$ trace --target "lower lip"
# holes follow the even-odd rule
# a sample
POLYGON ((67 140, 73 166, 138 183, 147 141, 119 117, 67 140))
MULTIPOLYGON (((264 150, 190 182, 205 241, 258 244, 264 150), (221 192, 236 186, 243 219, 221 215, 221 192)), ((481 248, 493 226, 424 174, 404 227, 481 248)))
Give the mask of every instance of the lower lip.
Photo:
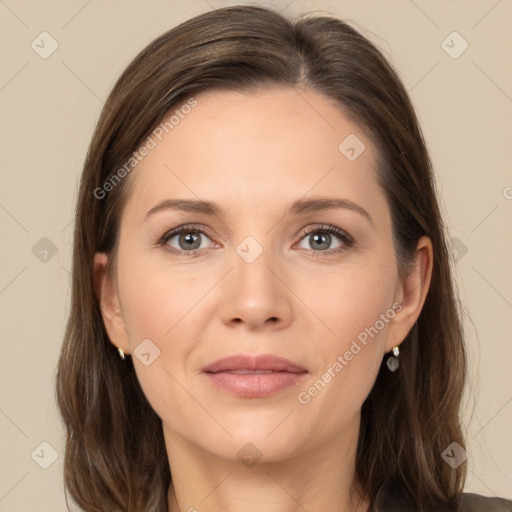
POLYGON ((238 374, 226 372, 212 373, 204 373, 217 387, 230 394, 246 398, 259 398, 269 396, 283 389, 299 384, 307 373, 297 373, 282 371, 278 372, 257 374, 238 374))

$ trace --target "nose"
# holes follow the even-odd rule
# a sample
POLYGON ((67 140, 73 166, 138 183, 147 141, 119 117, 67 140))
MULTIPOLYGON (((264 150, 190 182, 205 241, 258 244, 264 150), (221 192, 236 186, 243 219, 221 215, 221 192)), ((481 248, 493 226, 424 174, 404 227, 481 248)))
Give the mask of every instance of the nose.
POLYGON ((239 325, 249 330, 268 329, 276 330, 284 328, 291 323, 293 312, 293 294, 287 282, 288 279, 286 273, 276 261, 271 261, 270 254, 264 251, 254 261, 248 262, 235 253, 233 260, 234 267, 224 281, 219 310, 223 323, 232 327, 239 325))

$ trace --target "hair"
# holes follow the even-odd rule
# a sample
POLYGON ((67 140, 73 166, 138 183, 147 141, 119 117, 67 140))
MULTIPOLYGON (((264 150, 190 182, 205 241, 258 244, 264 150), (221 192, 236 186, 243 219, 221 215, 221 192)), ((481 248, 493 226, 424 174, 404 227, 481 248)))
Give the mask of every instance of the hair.
POLYGON ((294 18, 270 8, 246 5, 221 8, 189 19, 155 39, 135 57, 116 82, 104 106, 89 147, 81 177, 74 230, 71 307, 56 375, 56 397, 66 432, 64 467, 65 488, 77 505, 87 512, 120 511, 167 511, 167 493, 171 480, 161 421, 148 402, 137 379, 131 358, 122 361, 107 336, 93 282, 93 259, 96 252, 109 254, 109 273, 114 273, 120 219, 130 188, 131 176, 117 183, 100 199, 96 193, 130 158, 169 111, 202 91, 240 91, 248 94, 274 87, 306 88, 326 95, 363 129, 377 150, 377 177, 391 211, 393 240, 400 276, 406 275, 420 236, 429 236, 433 245, 433 271, 429 290, 418 320, 401 345, 400 369, 390 373, 384 359, 374 385, 362 408, 354 479, 371 502, 371 510, 380 511, 401 499, 408 500, 419 510, 455 510, 466 479, 466 462, 454 470, 441 456, 453 441, 465 448, 461 425, 461 401, 467 372, 460 304, 457 297, 445 229, 438 204, 431 161, 412 103, 394 68, 372 42, 347 23, 334 17, 305 15, 294 18))

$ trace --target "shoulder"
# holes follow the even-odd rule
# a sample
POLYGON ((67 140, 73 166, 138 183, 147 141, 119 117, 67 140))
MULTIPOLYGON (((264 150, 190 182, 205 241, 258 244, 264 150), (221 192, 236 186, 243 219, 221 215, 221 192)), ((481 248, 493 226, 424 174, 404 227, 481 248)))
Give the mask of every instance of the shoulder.
POLYGON ((512 501, 508 499, 497 497, 489 497, 473 493, 462 493, 461 500, 458 512, 512 512, 512 501))

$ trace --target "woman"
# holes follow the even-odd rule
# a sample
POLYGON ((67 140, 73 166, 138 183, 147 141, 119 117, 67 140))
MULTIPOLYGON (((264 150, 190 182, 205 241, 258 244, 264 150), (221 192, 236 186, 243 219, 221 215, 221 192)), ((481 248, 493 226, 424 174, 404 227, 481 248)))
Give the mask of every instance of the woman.
POLYGON ((74 502, 85 511, 400 511, 511 510, 512 501, 463 493, 467 459, 459 414, 466 369, 462 327, 429 157, 414 110, 394 69, 368 40, 341 20, 325 17, 290 20, 270 8, 235 6, 200 15, 163 34, 140 53, 122 74, 104 106, 83 170, 75 225, 72 306, 58 368, 57 399, 66 429, 65 485, 74 502))

